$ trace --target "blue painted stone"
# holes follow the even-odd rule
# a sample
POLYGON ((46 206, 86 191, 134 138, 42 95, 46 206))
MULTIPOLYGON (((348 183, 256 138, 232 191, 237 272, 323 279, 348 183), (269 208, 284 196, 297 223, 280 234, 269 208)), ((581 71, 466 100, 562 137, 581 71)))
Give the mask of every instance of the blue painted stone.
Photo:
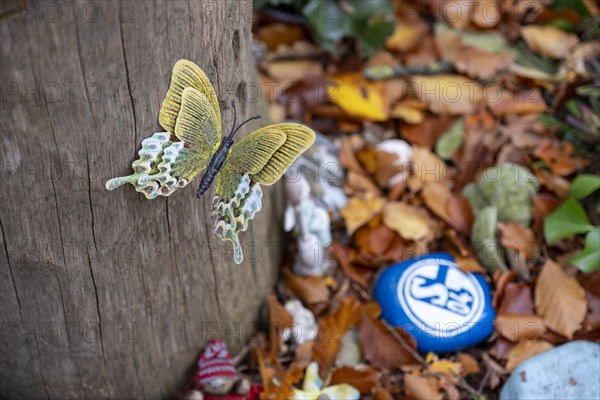
POLYGON ((495 313, 491 304, 491 296, 488 285, 481 275, 463 272, 459 269, 451 255, 444 253, 433 253, 394 264, 383 271, 376 282, 373 295, 382 308, 382 317, 390 324, 401 328, 415 337, 420 351, 432 351, 438 353, 452 351, 477 344, 490 336, 494 328, 493 324, 495 313))

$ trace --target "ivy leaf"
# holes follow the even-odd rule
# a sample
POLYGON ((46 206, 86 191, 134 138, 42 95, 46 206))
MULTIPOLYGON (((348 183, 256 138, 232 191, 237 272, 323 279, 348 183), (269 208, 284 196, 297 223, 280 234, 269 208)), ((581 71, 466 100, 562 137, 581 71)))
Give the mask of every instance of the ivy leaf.
POLYGON ((586 233, 593 228, 584 209, 575 198, 569 196, 564 203, 552 213, 547 216, 544 221, 544 236, 547 243, 551 244, 566 237, 576 234, 586 233))
POLYGON ((571 196, 578 200, 582 199, 588 196, 600 188, 600 176, 591 174, 581 174, 576 177, 572 182, 569 191, 570 196, 571 196))
POLYGON ((600 269, 600 227, 597 227, 590 231, 586 236, 584 249, 581 253, 569 260, 571 264, 575 265, 581 271, 589 273, 600 269))

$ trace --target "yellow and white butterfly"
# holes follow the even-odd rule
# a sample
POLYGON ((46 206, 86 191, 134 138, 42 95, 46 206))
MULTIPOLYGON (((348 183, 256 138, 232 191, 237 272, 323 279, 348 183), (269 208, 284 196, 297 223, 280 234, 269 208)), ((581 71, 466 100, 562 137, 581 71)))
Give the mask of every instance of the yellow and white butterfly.
MULTIPOLYGON (((179 60, 174 67, 170 85, 160 110, 159 123, 167 132, 158 132, 142 141, 142 148, 138 153, 140 157, 131 164, 134 171, 132 175, 111 179, 106 182, 106 189, 111 190, 126 183, 131 184, 149 200, 159 196, 168 196, 179 188, 183 188, 201 172, 206 169, 196 196, 201 197, 216 177, 216 187, 211 212, 213 232, 222 239, 232 241, 234 249, 234 261, 239 264, 244 258, 237 233, 247 229, 248 223, 260 209, 262 194, 259 184, 270 185, 276 182, 299 155, 311 146, 315 138, 314 132, 304 125, 293 123, 271 125, 257 130, 235 143, 232 138, 240 127, 258 116, 249 119, 236 127, 234 122, 230 133, 225 137, 221 138, 221 116, 217 97, 213 87, 206 75, 196 64, 187 60, 179 60)), ((235 103, 231 103, 235 113, 235 103)))

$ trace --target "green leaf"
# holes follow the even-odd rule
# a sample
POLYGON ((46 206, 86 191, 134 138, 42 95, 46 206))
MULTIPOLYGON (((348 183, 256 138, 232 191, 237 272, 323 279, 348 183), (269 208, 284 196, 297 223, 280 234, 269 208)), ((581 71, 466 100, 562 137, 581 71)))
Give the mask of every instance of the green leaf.
POLYGON ((600 188, 600 176, 591 174, 581 174, 576 177, 571 183, 569 191, 570 196, 571 196, 578 200, 582 199, 588 196, 600 188))
POLYGON ((461 38, 462 45, 467 46, 472 46, 485 51, 495 53, 513 53, 516 51, 510 47, 502 34, 495 32, 471 32, 450 28, 446 23, 437 23, 434 27, 434 32, 436 36, 447 32, 451 32, 459 34, 461 38))
POLYGON ((344 37, 353 37, 359 40, 362 56, 367 56, 375 50, 383 47, 388 37, 394 32, 396 21, 393 7, 389 0, 348 0, 343 3, 331 0, 311 0, 303 7, 302 12, 309 22, 317 40, 330 51, 334 51, 338 42, 344 37))
POLYGON ((550 244, 567 237, 576 234, 586 233, 593 228, 584 209, 575 198, 569 196, 564 203, 552 213, 547 216, 544 221, 544 236, 547 243, 550 244))
POLYGON ((334 51, 337 43, 340 40, 349 32, 349 20, 343 14, 337 2, 333 0, 310 0, 301 11, 307 19, 317 40, 329 51, 334 51))
POLYGON ((592 272, 600 269, 600 227, 596 227, 587 234, 584 248, 582 252, 570 260, 570 262, 583 272, 592 272))
POLYGON ((435 151, 438 156, 443 159, 446 160, 450 159, 463 143, 464 121, 462 117, 457 119, 443 135, 437 140, 435 147, 435 151))

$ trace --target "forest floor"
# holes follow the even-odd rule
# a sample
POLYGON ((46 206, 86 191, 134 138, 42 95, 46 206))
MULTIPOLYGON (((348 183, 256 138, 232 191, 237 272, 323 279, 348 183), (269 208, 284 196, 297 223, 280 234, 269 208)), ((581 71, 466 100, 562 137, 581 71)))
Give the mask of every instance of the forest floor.
MULTIPOLYGON (((496 398, 512 371, 529 358, 572 340, 598 341, 600 337, 599 185, 600 164, 598 124, 599 86, 598 9, 590 2, 539 1, 535 7, 519 7, 518 1, 477 2, 475 8, 459 12, 439 2, 392 2, 392 10, 362 9, 355 1, 321 2, 318 10, 312 2, 267 1, 254 17, 255 55, 272 123, 294 120, 310 126, 324 138, 335 168, 325 186, 307 174, 314 206, 325 211, 331 223, 308 227, 301 221, 319 216, 299 206, 304 194, 302 184, 288 178, 286 184, 290 205, 287 217, 290 243, 279 281, 270 298, 270 330, 249 343, 251 357, 240 368, 260 380, 265 389, 260 398, 283 399, 302 387, 304 371, 311 362, 317 362, 326 386, 347 383, 362 392, 362 398, 387 399, 496 398), (417 351, 417 337, 380 320, 381 306, 372 296, 373 285, 382 270, 395 263, 433 252, 450 253, 461 270, 483 277, 491 290, 491 306, 497 315, 488 339, 448 352, 417 351), (297 298, 316 320, 316 338, 306 332, 291 339, 283 327, 295 324, 309 330, 311 318, 292 301, 297 298), (298 253, 307 250, 307 234, 327 250, 310 263, 298 253), (481 7, 493 4, 497 13, 485 13, 481 7)), ((307 159, 318 164, 327 159, 309 152, 307 159)))

